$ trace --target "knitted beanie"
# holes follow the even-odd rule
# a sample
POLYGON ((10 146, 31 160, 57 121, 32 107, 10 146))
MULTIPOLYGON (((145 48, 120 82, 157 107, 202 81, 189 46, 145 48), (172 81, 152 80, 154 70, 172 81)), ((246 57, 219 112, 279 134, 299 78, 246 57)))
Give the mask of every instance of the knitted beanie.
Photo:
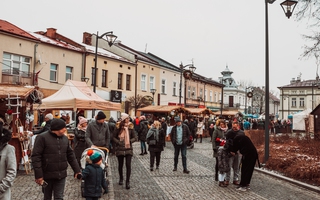
POLYGON ((125 113, 121 113, 121 121, 125 120, 125 119, 129 118, 129 115, 125 113))
POLYGON ((79 122, 80 125, 83 125, 81 124, 87 123, 87 119, 85 118, 81 118, 79 122))
POLYGON ((96 163, 100 161, 102 158, 101 154, 98 152, 91 149, 89 149, 87 153, 87 155, 91 158, 89 159, 93 162, 91 163, 96 163))
POLYGON ((96 117, 96 120, 106 119, 106 115, 101 111, 99 111, 96 117))
POLYGON ((51 113, 47 113, 49 114, 45 115, 45 118, 49 118, 47 119, 51 120, 53 119, 53 115, 51 113))
POLYGON ((55 131, 60 130, 66 127, 66 125, 65 121, 64 121, 60 119, 56 119, 56 118, 52 120, 51 125, 51 131, 55 131))

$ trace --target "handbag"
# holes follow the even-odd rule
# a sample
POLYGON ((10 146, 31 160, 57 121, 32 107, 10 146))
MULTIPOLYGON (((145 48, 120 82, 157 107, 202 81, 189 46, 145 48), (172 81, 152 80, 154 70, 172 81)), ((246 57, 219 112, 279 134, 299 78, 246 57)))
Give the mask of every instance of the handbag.
POLYGON ((156 140, 149 140, 148 144, 151 145, 156 145, 156 140))

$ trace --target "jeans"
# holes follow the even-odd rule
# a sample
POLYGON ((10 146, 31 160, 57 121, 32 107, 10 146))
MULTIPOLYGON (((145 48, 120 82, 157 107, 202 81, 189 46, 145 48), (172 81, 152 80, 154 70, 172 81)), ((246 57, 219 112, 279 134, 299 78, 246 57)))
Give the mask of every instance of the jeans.
POLYGON ((177 168, 179 154, 181 150, 182 159, 183 169, 186 170, 187 170, 187 165, 186 161, 187 161, 186 155, 187 151, 187 145, 174 145, 174 168, 177 168))
POLYGON ((63 200, 64 189, 65 187, 66 178, 62 178, 64 179, 51 179, 45 180, 48 184, 44 189, 44 200, 51 200, 52 198, 52 192, 55 200, 63 200))
POLYGON ((141 141, 140 139, 141 153, 147 152, 146 151, 146 145, 145 141, 141 141))
POLYGON ((230 181, 231 167, 233 170, 233 181, 238 181, 239 179, 239 168, 241 157, 242 156, 238 154, 240 153, 236 153, 236 155, 229 158, 229 162, 230 170, 226 175, 226 181, 230 181))

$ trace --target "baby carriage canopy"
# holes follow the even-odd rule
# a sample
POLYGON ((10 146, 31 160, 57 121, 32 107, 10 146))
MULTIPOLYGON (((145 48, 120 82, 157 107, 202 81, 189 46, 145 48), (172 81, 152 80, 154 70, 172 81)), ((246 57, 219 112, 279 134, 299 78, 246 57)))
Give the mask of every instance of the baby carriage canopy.
POLYGON ((88 155, 87 154, 90 149, 94 151, 94 152, 98 152, 100 153, 102 157, 102 161, 100 166, 102 169, 106 169, 108 165, 108 154, 109 150, 107 148, 101 147, 97 147, 95 148, 88 148, 84 150, 81 156, 80 165, 81 163, 81 169, 85 169, 85 167, 88 161, 90 161, 90 159, 88 155), (106 153, 104 152, 105 150, 106 152, 106 153))

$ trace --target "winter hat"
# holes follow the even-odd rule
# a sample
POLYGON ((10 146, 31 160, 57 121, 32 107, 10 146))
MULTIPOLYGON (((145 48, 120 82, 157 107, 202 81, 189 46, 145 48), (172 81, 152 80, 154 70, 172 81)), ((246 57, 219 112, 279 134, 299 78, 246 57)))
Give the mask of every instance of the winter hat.
POLYGON ((181 120, 179 116, 176 116, 175 118, 174 116, 174 120, 177 124, 177 122, 181 122, 181 120))
POLYGON ((83 125, 81 124, 87 123, 87 119, 85 118, 81 118, 79 122, 80 125, 83 125))
POLYGON ((51 113, 47 113, 49 114, 45 115, 45 118, 49 118, 47 119, 51 120, 53 119, 53 115, 51 113))
POLYGON ((10 141, 12 137, 12 132, 5 128, 3 128, 1 133, 0 134, 0 145, 4 144, 10 141))
POLYGON ((102 158, 101 154, 98 152, 91 149, 89 149, 87 153, 87 154, 90 158, 90 160, 94 163, 95 163, 99 162, 102 158))
POLYGON ((125 119, 129 118, 129 115, 125 113, 121 113, 121 121, 125 120, 125 119))
POLYGON ((99 111, 96 117, 96 120, 106 119, 106 115, 101 111, 99 111))
POLYGON ((60 130, 66 127, 66 125, 65 121, 64 121, 60 119, 53 119, 51 123, 51 131, 55 131, 60 130))

